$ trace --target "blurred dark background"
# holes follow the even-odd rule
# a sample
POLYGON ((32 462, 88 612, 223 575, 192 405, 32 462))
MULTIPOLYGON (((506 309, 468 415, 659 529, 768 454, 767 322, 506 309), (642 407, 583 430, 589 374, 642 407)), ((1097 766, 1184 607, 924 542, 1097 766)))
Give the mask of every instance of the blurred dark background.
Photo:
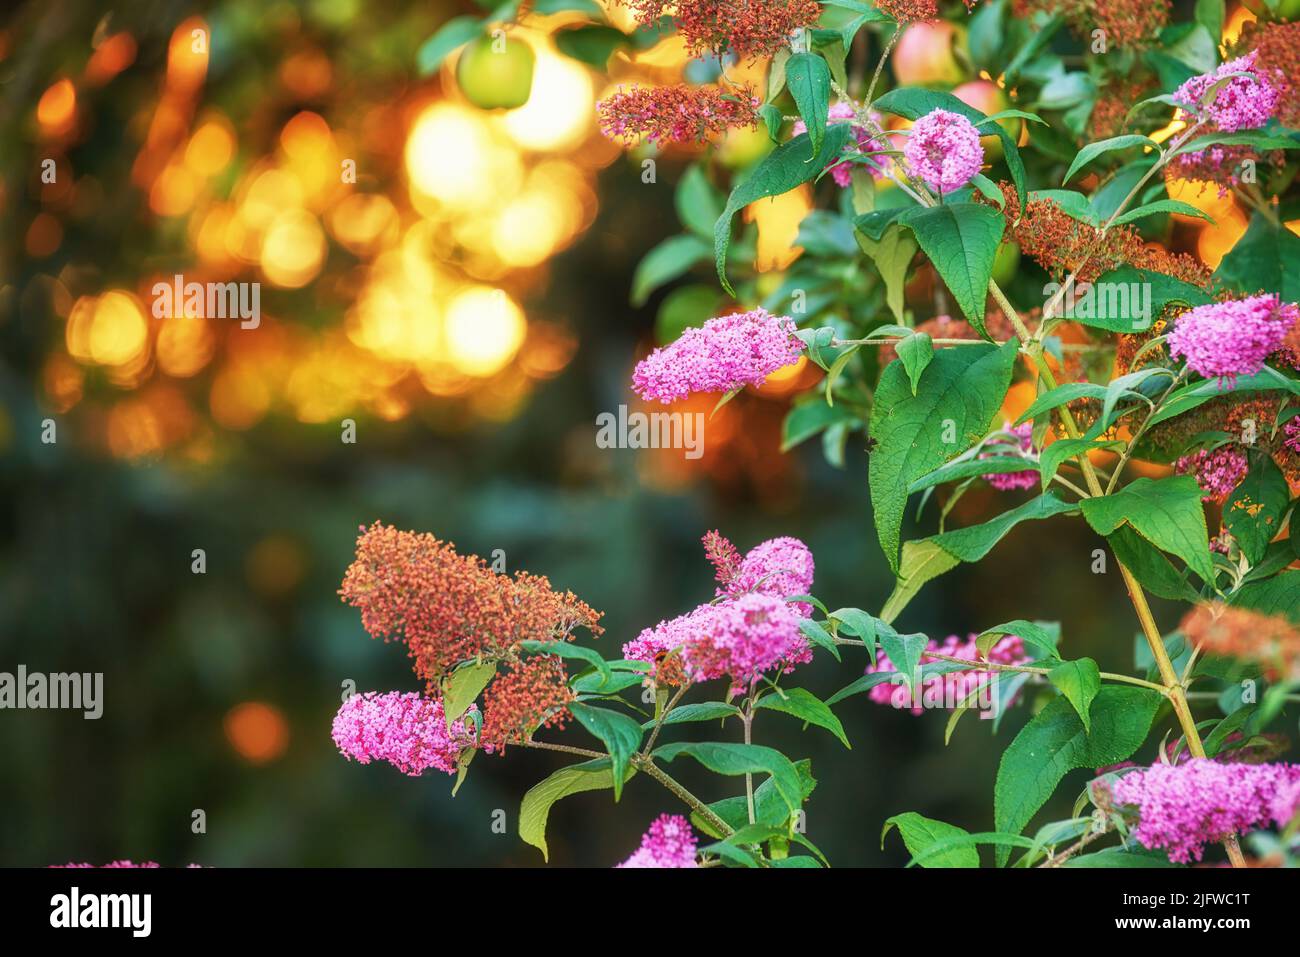
MULTIPOLYGON (((688 157, 665 157, 654 185, 586 125, 567 140, 544 142, 564 117, 509 130, 458 101, 446 68, 424 79, 413 72, 417 45, 458 8, 338 1, 311 3, 12 4, 0 30, 4 244, 0 249, 0 671, 104 672, 104 716, 95 722, 69 711, 0 711, 0 865, 22 866, 129 858, 173 865, 538 865, 541 857, 513 833, 521 794, 563 761, 514 749, 504 759, 479 756, 457 798, 442 774, 410 780, 386 765, 356 766, 335 753, 328 730, 347 680, 361 690, 417 689, 401 647, 372 642, 336 593, 359 527, 376 519, 435 534, 483 556, 503 549, 507 567, 542 573, 606 612, 606 657, 639 631, 712 595, 699 536, 717 527, 744 549, 774 535, 799 535, 816 553, 818 598, 877 612, 893 586, 868 515, 865 450, 851 446, 844 469, 827 466, 815 441, 780 455, 780 422, 799 378, 735 400, 706 429, 706 457, 690 464, 677 453, 598 450, 594 416, 630 402, 631 364, 652 345, 662 292, 639 310, 626 305, 635 264, 648 248, 678 229, 669 196, 688 157), (201 342, 179 342, 144 306, 153 279, 177 271, 201 279, 261 280, 265 321, 257 331, 205 319, 201 342), (467 149, 479 140, 494 180, 478 199, 420 193, 429 158, 410 145, 431 114, 467 149), (511 307, 484 335, 514 342, 487 356, 455 326, 455 297, 478 288, 506 289, 511 307), (525 210, 483 239, 487 211, 534 187, 549 221, 568 224, 540 246, 525 210), (322 186, 322 150, 332 164, 356 156, 358 184, 322 186), (177 51, 194 28, 211 31, 202 69, 177 51), (40 161, 55 156, 65 178, 42 184, 40 161), (356 422, 356 443, 339 441, 342 419, 356 422), (506 811, 508 833, 492 833, 493 810, 506 811), (433 326, 449 337, 429 346, 419 332, 433 326), (348 191, 384 198, 347 208, 348 191), (206 812, 206 834, 191 832, 194 810, 206 812), (269 238, 280 228, 293 239, 288 253, 269 238), (206 550, 205 574, 190 569, 197 548, 206 550), (397 313, 411 324, 394 332, 382 323, 397 313), (57 442, 42 442, 45 419, 56 423, 57 442)), ((811 762, 820 783, 808 807, 808 834, 838 866, 904 863, 897 834, 880 850, 881 823, 903 809, 988 831, 997 758, 1033 704, 1021 703, 994 738, 989 722, 968 717, 945 748, 942 712, 917 718, 856 696, 837 707, 854 749, 774 712, 756 722, 756 739, 811 762)), ((1093 541, 1077 521, 1018 529, 978 568, 962 567, 928 586, 898 624, 942 638, 1017 618, 1063 620, 1065 646, 1114 670, 1131 668, 1134 627, 1117 575, 1091 575, 1093 541)), ((553 864, 608 866, 628 856, 652 816, 677 807, 651 780, 635 779, 617 807, 606 794, 581 794, 554 807, 549 832, 553 864)), ((852 653, 841 666, 821 654, 799 682, 826 697, 862 672, 852 653)), ((957 523, 1013 503, 985 491, 967 496, 957 523)), ((683 765, 681 779, 711 801, 730 784, 683 765)), ((1048 810, 1065 817, 1078 790, 1071 776, 1048 810)), ((584 112, 603 82, 589 72, 584 112)))

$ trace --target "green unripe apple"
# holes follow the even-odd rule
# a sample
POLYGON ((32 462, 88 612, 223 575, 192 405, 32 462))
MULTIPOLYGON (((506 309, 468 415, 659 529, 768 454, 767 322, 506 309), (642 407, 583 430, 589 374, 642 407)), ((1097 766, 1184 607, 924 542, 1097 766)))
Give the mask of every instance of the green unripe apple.
POLYGON ((528 100, 531 90, 535 59, 534 52, 526 42, 499 34, 482 37, 466 46, 457 63, 456 78, 462 92, 471 103, 483 109, 513 109, 523 106, 528 100))

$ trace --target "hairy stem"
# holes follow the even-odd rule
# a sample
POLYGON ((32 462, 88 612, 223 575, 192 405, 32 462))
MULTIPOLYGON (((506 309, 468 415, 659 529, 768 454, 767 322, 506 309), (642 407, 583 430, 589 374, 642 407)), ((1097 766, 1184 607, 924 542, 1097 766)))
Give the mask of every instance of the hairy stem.
POLYGON ((631 760, 635 766, 657 781, 710 824, 725 837, 734 833, 733 829, 705 804, 660 768, 649 757, 638 755, 631 760))

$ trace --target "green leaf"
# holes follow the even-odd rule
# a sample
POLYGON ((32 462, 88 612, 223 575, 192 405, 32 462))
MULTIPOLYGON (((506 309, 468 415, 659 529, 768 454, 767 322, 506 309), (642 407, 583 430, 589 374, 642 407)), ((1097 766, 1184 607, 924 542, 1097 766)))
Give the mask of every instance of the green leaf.
POLYGON ((1203 219, 1210 222, 1214 221, 1210 215, 1202 210, 1187 203, 1170 199, 1164 199, 1151 202, 1130 210, 1115 218, 1111 225, 1117 226, 1162 213, 1173 213, 1203 219))
MULTIPOLYGON (((960 837, 970 838, 969 832, 959 827, 940 821, 927 818, 914 812, 906 812, 890 817, 885 821, 881 836, 881 846, 892 827, 897 827, 907 849, 914 859, 919 857, 941 842, 960 837)), ((955 868, 973 868, 979 866, 978 852, 972 847, 954 847, 946 852, 935 856, 924 866, 955 868)))
MULTIPOLYGON (((913 120, 930 113, 935 109, 943 109, 965 117, 973 124, 979 124, 988 118, 986 114, 968 105, 950 93, 927 90, 915 87, 899 87, 877 98, 872 106, 876 109, 913 120)), ((998 124, 991 132, 1000 139, 1003 148, 1005 161, 1016 187, 1022 210, 1027 203, 1025 167, 1015 139, 998 124)))
POLYGON ((694 233, 706 239, 711 239, 713 226, 722 211, 724 200, 720 193, 709 181, 702 164, 692 164, 678 182, 674 195, 674 203, 679 220, 694 233))
MULTIPOLYGON (((528 790, 520 804, 519 835, 523 841, 540 849, 545 860, 549 860, 545 831, 550 809, 558 800, 577 793, 613 787, 614 779, 610 760, 605 757, 560 769, 528 790)), ((627 779, 636 773, 634 767, 627 770, 627 779)))
POLYGON ((1257 212, 1252 218, 1246 232, 1223 258, 1214 274, 1214 278, 1237 291, 1248 294, 1267 292, 1279 294, 1283 301, 1292 302, 1300 300, 1300 237, 1281 224, 1276 224, 1257 212))
POLYGON ((812 151, 819 151, 827 127, 831 81, 830 71, 826 60, 819 55, 805 52, 792 55, 786 63, 786 81, 810 136, 812 151))
POLYGON ((997 845, 999 854, 1009 853, 1009 848, 1016 847, 1033 849, 1036 845, 1033 840, 1019 835, 1000 832, 978 832, 980 833, 954 835, 937 841, 920 854, 913 857, 908 866, 926 866, 924 862, 936 858, 943 858, 955 851, 964 848, 974 848, 981 844, 997 845))
POLYGON ((928 644, 928 637, 923 634, 911 634, 901 635, 890 629, 880 633, 881 647, 896 669, 903 677, 910 689, 913 685, 913 680, 919 672, 921 656, 928 644))
MULTIPOLYGON (((754 793, 755 823, 778 827, 787 827, 793 814, 769 777, 756 787, 754 793)), ((743 794, 711 803, 708 807, 731 827, 737 830, 749 824, 747 799, 743 794)), ((802 800, 806 801, 814 791, 817 783, 811 772, 811 765, 807 758, 794 763, 800 782, 802 800)), ((691 818, 693 824, 704 833, 718 838, 722 836, 713 829, 711 825, 693 812, 691 818)))
POLYGON ((448 21, 420 46, 416 55, 417 74, 422 77, 430 75, 438 69, 446 58, 457 49, 480 35, 484 32, 484 21, 476 17, 468 16, 459 16, 448 21))
POLYGON ((828 698, 826 704, 831 705, 854 695, 866 692, 879 685, 892 682, 898 672, 871 672, 856 679, 848 685, 828 698))
POLYGON ((1145 589, 1162 598, 1181 601, 1197 601, 1200 593, 1187 582, 1188 571, 1178 571, 1168 558, 1130 527, 1124 524, 1108 537, 1107 541, 1119 562, 1129 569, 1145 589))
POLYGON ((995 455, 983 458, 977 457, 971 458, 964 455, 916 480, 909 485, 908 492, 912 494, 945 482, 978 476, 1000 473, 1007 473, 1037 470, 1037 464, 1017 455, 995 455))
POLYGON ((612 27, 603 25, 585 25, 569 29, 558 30, 553 36, 556 46, 560 52, 571 58, 601 70, 605 68, 611 55, 618 49, 629 44, 631 39, 621 31, 612 27))
POLYGON ((911 263, 919 247, 913 234, 899 225, 893 224, 885 228, 878 239, 874 239, 859 230, 856 234, 858 244, 865 254, 872 259, 885 284, 886 302, 895 318, 902 322, 904 318, 905 286, 906 276, 911 263))
POLYGON ((605 744, 612 761, 614 800, 619 800, 626 771, 631 757, 639 746, 642 738, 642 728, 637 722, 623 713, 593 707, 573 701, 569 706, 570 712, 590 733, 605 744))
POLYGON ((903 543, 902 555, 895 588, 883 606, 879 618, 887 623, 892 623, 911 600, 927 582, 959 565, 959 560, 929 538, 903 543))
POLYGON ((1091 734, 1091 726, 1089 714, 1091 706, 1101 687, 1100 672, 1094 659, 1084 657, 1078 660, 1064 661, 1052 668, 1048 675, 1049 680, 1074 707, 1083 724, 1086 733, 1091 734))
POLYGON ((1097 534, 1109 536, 1126 523, 1155 546, 1180 558, 1204 581, 1213 581, 1214 571, 1208 545, 1208 534, 1199 486, 1193 476, 1181 475, 1157 479, 1139 478, 1110 495, 1085 499, 1080 502, 1084 517, 1097 534))
MULTIPOLYGON (((729 717, 739 717, 743 714, 737 706, 722 702, 703 702, 678 706, 668 712, 663 721, 664 725, 701 721, 724 720, 729 717)), ((649 720, 641 726, 647 730, 655 725, 655 720, 649 720)))
POLYGON ((1005 225, 1005 219, 997 210, 985 204, 957 203, 907 209, 898 218, 899 223, 911 229, 921 248, 931 260, 969 322, 983 337, 989 338, 985 325, 985 308, 994 261, 1005 225))
POLYGON ((469 663, 460 665, 443 685, 443 699, 446 725, 449 730, 453 722, 461 717, 495 675, 497 670, 497 663, 469 663))
POLYGON ((781 451, 785 452, 811 437, 838 423, 858 421, 856 415, 845 406, 830 406, 821 395, 817 395, 810 399, 792 407, 783 421, 781 451))
POLYGON ((826 133, 819 150, 812 151, 808 132, 804 133, 777 147, 763 159, 744 181, 733 189, 714 229, 714 250, 715 264, 721 284, 728 293, 735 296, 735 291, 726 276, 726 257, 731 237, 731 221, 736 212, 760 199, 784 194, 821 173, 829 163, 840 155, 851 134, 851 124, 835 124, 826 128, 826 133))
POLYGON ((1290 502, 1290 489, 1285 477, 1269 454, 1252 455, 1251 469, 1225 501, 1223 507, 1223 521, 1252 565, 1258 564, 1262 559, 1269 544, 1279 532, 1283 516, 1290 502))
POLYGON ((1280 615, 1288 618, 1294 623, 1300 625, 1300 570, 1287 570, 1270 579, 1245 585, 1233 595, 1230 604, 1268 615, 1280 615))
POLYGON ((872 665, 876 665, 876 639, 882 622, 864 611, 856 608, 842 608, 828 614, 828 618, 838 621, 841 630, 846 629, 860 638, 866 647, 872 665))
POLYGON ((895 346, 899 359, 902 361, 912 389, 912 393, 915 397, 921 375, 932 360, 934 352, 931 336, 924 332, 917 332, 899 341, 895 346))
POLYGON ((1210 37, 1221 37, 1225 16, 1225 0, 1196 0, 1194 8, 1194 18, 1196 22, 1202 25, 1210 37))
POLYGON ((1043 489, 1047 488, 1063 462, 1094 449, 1121 448, 1126 444, 1119 440, 1094 441, 1089 439, 1067 439, 1058 439, 1044 447, 1040 455, 1039 466, 1043 489))
POLYGON ((1258 391, 1288 391, 1294 394, 1300 394, 1300 383, 1283 375, 1275 369, 1266 366, 1260 372, 1246 376, 1238 376, 1232 385, 1226 388, 1217 380, 1200 381, 1181 388, 1174 392, 1149 419, 1148 428, 1189 411, 1213 399, 1232 393, 1242 393, 1258 391))
POLYGON ((830 652, 837 661, 842 660, 839 651, 832 637, 820 623, 808 618, 800 619, 799 625, 801 633, 812 643, 830 652))
POLYGON ((766 746, 707 742, 702 743, 680 742, 661 746, 652 753, 652 758, 668 763, 682 755, 689 756, 716 773, 732 776, 749 773, 767 773, 781 798, 791 813, 800 809, 803 797, 799 773, 792 762, 778 751, 766 746))
POLYGON ((1159 145, 1146 136, 1134 134, 1126 134, 1088 144, 1081 149, 1070 166, 1062 182, 1067 183, 1081 169, 1093 160, 1106 153, 1138 146, 1149 146, 1159 149, 1159 145))
POLYGON ((972 563, 980 561, 1007 534, 1017 525, 1024 521, 1045 519, 1075 511, 1079 504, 1067 502, 1052 493, 1045 493, 984 523, 953 530, 934 536, 930 539, 952 555, 962 561, 972 563))
MULTIPOLYGON (((999 831, 1019 834, 1054 791, 1065 774, 1077 768, 1096 768, 1126 760, 1144 741, 1162 697, 1155 691, 1129 686, 1103 686, 1092 702, 1092 734, 1087 733, 1073 705, 1063 697, 1052 700, 1024 726, 1002 756, 995 785, 995 824, 999 831)), ((1000 848, 997 853, 998 866, 1004 866, 1010 851, 1000 848)))
POLYGON ((1210 302, 1210 297, 1200 287, 1156 271, 1124 266, 1099 276, 1089 294, 1067 315, 1083 324, 1115 332, 1129 332, 1147 330, 1169 304, 1201 305, 1210 302))
POLYGON ((1149 852, 1138 850, 1125 850, 1118 848, 1108 848, 1101 851, 1074 856, 1063 863, 1061 867, 1072 868, 1173 868, 1178 866, 1170 862, 1165 854, 1159 851, 1149 852))
POLYGON ((1017 346, 1011 341, 1002 347, 976 346, 939 350, 924 370, 915 396, 901 360, 892 361, 880 377, 872 410, 870 433, 879 443, 869 460, 869 483, 878 537, 893 570, 898 571, 899 536, 910 483, 957 455, 982 438, 1007 393, 1017 346))
POLYGON ((698 263, 708 261, 711 248, 707 241, 694 235, 684 234, 665 239, 649 251, 638 264, 632 281, 630 300, 632 305, 638 307, 643 305, 657 288, 681 276, 698 263))
POLYGON ((1106 393, 1106 387, 1088 382, 1074 382, 1061 385, 1040 395, 1013 424, 1018 425, 1028 420, 1037 418, 1046 412, 1081 398, 1102 399, 1106 393))
POLYGON ((980 656, 986 658, 990 649, 1006 635, 1017 635, 1025 644, 1033 647, 1042 658, 1059 659, 1057 648, 1058 636, 1044 626, 1024 620, 1014 620, 987 629, 979 635, 976 641, 976 650, 980 656))
POLYGON ((754 707, 768 709, 791 715, 829 731, 835 735, 848 750, 852 748, 840 721, 827 705, 804 688, 790 688, 783 691, 776 691, 760 698, 754 707))

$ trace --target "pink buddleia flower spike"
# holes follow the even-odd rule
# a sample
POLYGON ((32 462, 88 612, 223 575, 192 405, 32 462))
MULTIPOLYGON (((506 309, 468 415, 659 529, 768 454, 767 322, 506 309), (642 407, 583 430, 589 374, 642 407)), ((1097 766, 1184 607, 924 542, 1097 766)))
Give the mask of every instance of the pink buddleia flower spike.
MULTIPOLYGON (((1039 483, 1039 473, 1033 469, 1014 472, 998 472, 986 474, 982 477, 994 488, 1000 491, 1008 491, 1033 488, 1039 483)), ((1015 436, 1019 450, 1025 453, 1032 452, 1032 423, 1028 422, 1013 427, 1010 422, 1004 422, 1003 430, 1015 436)), ((991 443, 995 448, 1000 444, 1004 449, 1008 443, 991 443)), ((988 455, 981 455, 981 458, 992 457, 988 455)))
POLYGON ((1221 387, 1232 387, 1238 375, 1252 375, 1262 369, 1268 356, 1281 348, 1288 334, 1300 319, 1300 306, 1283 302, 1274 294, 1264 294, 1226 302, 1219 302, 1198 306, 1180 315, 1167 339, 1170 355, 1185 358, 1188 368, 1208 379, 1219 379, 1221 387))
MULTIPOLYGON (((764 541, 747 552, 735 575, 726 587, 718 590, 719 597, 732 597, 751 592, 783 598, 809 594, 812 586, 816 563, 809 548, 799 539, 786 536, 764 541)), ((808 603, 800 602, 793 605, 804 618, 810 616, 813 610, 808 603)))
POLYGON ((449 774, 455 773, 460 752, 474 743, 463 719, 453 721, 449 730, 445 721, 442 701, 417 694, 393 692, 381 695, 369 692, 350 696, 341 706, 333 722, 332 738, 342 754, 363 764, 376 760, 385 760, 407 775, 417 776, 432 767, 449 774))
POLYGON ((1135 807, 1138 823, 1132 834, 1144 848, 1164 850, 1174 863, 1200 861, 1205 845, 1216 843, 1233 834, 1268 826, 1275 818, 1275 803, 1281 793, 1289 793, 1300 779, 1300 765, 1222 763, 1198 757, 1178 766, 1160 764, 1121 776, 1110 789, 1115 804, 1135 807))
POLYGON ((936 109, 915 121, 903 149, 904 158, 910 171, 943 196, 965 185, 979 172, 984 160, 984 153, 978 132, 968 119, 958 114, 941 109, 936 109))
POLYGON ((1248 463, 1245 453, 1235 446, 1227 445, 1211 451, 1203 450, 1179 458, 1175 463, 1176 474, 1190 474, 1195 476, 1197 483, 1203 492, 1203 501, 1223 503, 1248 472, 1248 463))
POLYGON ((762 308, 749 312, 732 314, 708 320, 701 328, 687 328, 675 342, 657 349, 635 367, 632 387, 642 398, 667 404, 697 392, 725 392, 745 386, 762 384, 770 374, 798 360, 803 351, 803 343, 795 336, 796 326, 792 318, 772 315, 762 308))
POLYGON ((742 558, 734 545, 716 529, 706 533, 702 539, 704 546, 706 557, 715 568, 715 578, 724 589, 733 581, 741 566, 742 558))
MULTIPOLYGON (((921 664, 939 659, 928 658, 927 652, 934 652, 971 661, 973 669, 926 677, 918 689, 912 690, 904 683, 880 684, 868 691, 871 701, 910 710, 913 715, 923 714, 925 702, 938 701, 948 706, 958 706, 988 683, 998 680, 997 672, 979 669, 980 657, 976 646, 977 635, 971 634, 965 640, 956 635, 949 636, 941 643, 931 638, 921 657, 921 664)), ((1029 660, 1020 637, 1009 635, 1001 639, 989 649, 986 660, 994 664, 1019 665, 1029 660)), ((877 656, 876 664, 865 669, 866 674, 895 672, 898 668, 882 650, 877 656)), ((1016 698, 1012 698, 1003 705, 1013 704, 1016 698)))
POLYGON ((625 861, 617 866, 620 868, 697 868, 696 855, 697 840, 686 818, 673 814, 662 814, 652 824, 642 839, 640 847, 625 861))
POLYGON ((1278 88, 1255 67, 1257 52, 1253 51, 1245 56, 1223 63, 1212 72, 1193 77, 1184 82, 1173 95, 1173 100, 1194 114, 1205 118, 1221 131, 1230 133, 1264 126, 1277 110, 1279 98, 1278 88), (1202 103, 1208 93, 1222 81, 1210 102, 1202 103))

